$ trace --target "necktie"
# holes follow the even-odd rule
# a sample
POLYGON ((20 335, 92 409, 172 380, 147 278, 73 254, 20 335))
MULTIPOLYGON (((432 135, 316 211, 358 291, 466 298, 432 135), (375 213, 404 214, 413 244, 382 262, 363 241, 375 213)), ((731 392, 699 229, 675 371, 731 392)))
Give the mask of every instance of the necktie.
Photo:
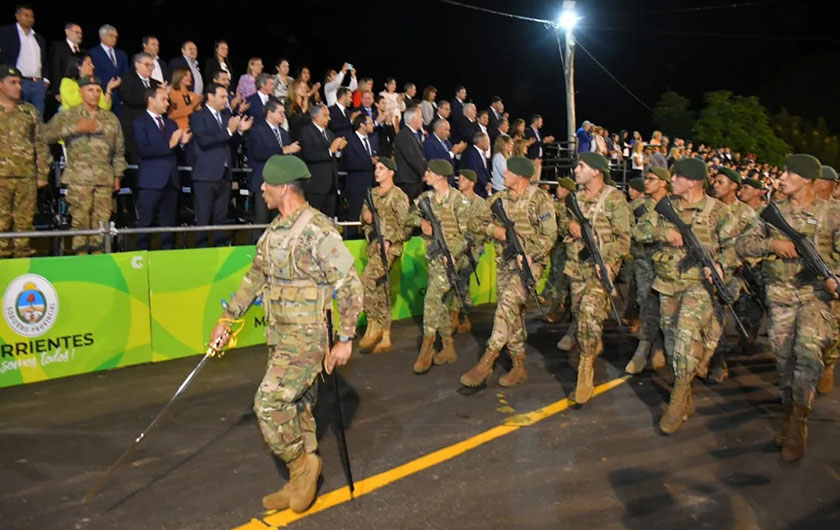
POLYGON ((282 137, 281 136, 278 128, 272 127, 272 130, 275 136, 277 142, 280 147, 283 147, 282 137))
POLYGON ((118 66, 117 65, 117 62, 113 48, 110 48, 108 51, 109 57, 114 67, 118 66))
POLYGON ((164 129, 164 123, 162 119, 163 118, 159 116, 157 117, 156 118, 157 124, 160 130, 161 134, 164 134, 165 130, 164 129))
POLYGON ((215 117, 217 122, 221 129, 224 129, 224 126, 222 122, 221 116, 219 112, 215 112, 215 117))
POLYGON ((330 141, 327 135, 326 130, 324 130, 323 129, 322 134, 328 144, 330 144, 330 141))
POLYGON ((416 138, 422 143, 423 139, 422 138, 422 132, 423 131, 419 130, 415 133, 416 138))
POLYGON ((141 78, 146 89, 148 89, 150 88, 150 84, 148 79, 146 78, 141 78))
POLYGON ((372 151, 367 137, 364 137, 364 142, 365 148, 369 156, 372 156, 372 151))

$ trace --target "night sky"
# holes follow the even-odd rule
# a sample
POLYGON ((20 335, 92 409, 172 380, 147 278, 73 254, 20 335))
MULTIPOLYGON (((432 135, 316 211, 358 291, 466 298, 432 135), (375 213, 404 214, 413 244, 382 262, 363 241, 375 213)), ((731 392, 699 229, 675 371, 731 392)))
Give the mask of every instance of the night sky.
MULTIPOLYGON (((90 0, 77 3, 32 2, 36 15, 36 29, 50 41, 63 39, 63 23, 72 19, 83 27, 86 47, 98 44, 97 29, 103 22, 115 25, 120 33, 119 46, 130 54, 140 50, 140 36, 152 32, 161 39, 163 59, 176 56, 183 39, 196 41, 202 66, 216 38, 227 39, 236 76, 243 72, 249 56, 260 56, 271 71, 276 57, 290 58, 293 71, 303 64, 311 66, 314 79, 321 80, 326 69, 339 67, 344 60, 355 64, 360 75, 372 75, 379 91, 386 75, 396 77, 400 86, 409 79, 421 88, 429 83, 439 88, 438 98, 450 98, 455 84, 466 84, 471 99, 485 109, 491 95, 502 96, 512 117, 526 117, 535 112, 544 114, 547 133, 562 133, 565 127, 565 96, 560 57, 554 30, 538 23, 522 21, 448 5, 435 0, 346 2, 316 0, 272 2, 223 1, 175 2, 159 0, 119 3, 90 0), (113 6, 131 6, 117 13, 113 6)), ((672 89, 687 97, 699 108, 703 91, 727 89, 742 95, 757 95, 773 113, 783 106, 809 119, 825 115, 833 132, 840 130, 840 105, 834 97, 840 82, 840 37, 830 1, 650 1, 580 0, 577 9, 584 18, 576 30, 578 42, 651 108, 664 90, 672 89), (692 8, 736 3, 744 6, 733 9, 697 10, 692 8)), ((614 129, 640 129, 646 135, 651 127, 651 113, 611 80, 580 48, 576 55, 577 116, 614 129)), ((563 2, 535 0, 504 1, 463 0, 475 5, 541 19, 555 19, 563 2)), ((10 7, 6 19, 15 22, 10 7)))

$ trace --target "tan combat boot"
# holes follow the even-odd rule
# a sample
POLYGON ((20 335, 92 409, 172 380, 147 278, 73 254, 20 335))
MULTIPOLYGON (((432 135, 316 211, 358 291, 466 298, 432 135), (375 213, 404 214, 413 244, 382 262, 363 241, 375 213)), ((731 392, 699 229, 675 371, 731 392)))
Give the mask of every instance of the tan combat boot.
POLYGON ((525 367, 525 359, 524 355, 511 355, 513 365, 510 371, 499 379, 499 384, 504 387, 512 387, 516 385, 527 381, 527 373, 525 367))
POLYGON ((451 337, 442 337, 442 350, 433 356, 433 361, 434 365, 451 364, 457 361, 457 354, 454 345, 454 339, 451 337))
POLYGON ((499 355, 499 351, 494 351, 488 348, 477 363, 468 372, 461 376, 460 381, 462 385, 469 387, 478 387, 484 384, 493 372, 493 365, 496 359, 499 355))
POLYGON ((779 431, 774 441, 778 447, 782 447, 784 443, 785 439, 790 428, 793 411, 792 404, 786 404, 783 412, 782 423, 779 431))
POLYGON ((458 332, 459 324, 459 311, 455 310, 456 311, 450 311, 450 324, 453 335, 458 332))
POLYGON ((382 334, 382 330, 376 322, 377 321, 369 320, 365 333, 359 343, 359 348, 366 350, 370 350, 380 341, 382 334))
POLYGON ((292 510, 299 513, 305 511, 314 501, 317 490, 317 484, 322 468, 322 462, 319 456, 313 453, 305 453, 295 460, 289 463, 290 476, 289 505, 292 510))
POLYGON ((667 410, 661 419, 659 426, 661 431, 666 434, 672 434, 678 431, 682 424, 688 417, 688 410, 689 402, 693 402, 693 397, 691 397, 691 381, 676 381, 672 392, 667 410))
POLYGON ((834 363, 825 367, 822 375, 818 381, 816 389, 819 394, 822 395, 828 394, 832 389, 834 384, 834 363))
POLYGON ((289 481, 279 490, 263 497, 262 501, 263 505, 266 510, 284 510, 289 508, 290 502, 291 481, 289 481))
POLYGON ((434 349, 435 335, 424 335, 423 342, 417 359, 413 367, 414 373, 419 374, 426 373, 431 367, 433 357, 435 353, 434 349))
POLYGON ((794 404, 792 408, 790 427, 785 437, 782 448, 782 459, 787 462, 794 462, 800 460, 804 455, 808 437, 807 426, 807 417, 810 411, 809 407, 805 407, 794 404))
POLYGON ((576 330, 576 321, 573 320, 562 339, 557 343, 557 348, 564 351, 570 351, 574 349, 577 345, 577 340, 575 336, 576 330))
MULTIPOLYGON (((471 323, 470 319, 468 315, 464 315, 464 317, 457 329, 457 332, 463 334, 470 333, 471 329, 471 323)), ((455 333, 455 329, 453 329, 453 334, 455 333)))
POLYGON ((628 374, 635 375, 641 373, 644 369, 647 363, 648 357, 652 347, 651 341, 641 340, 638 344, 633 356, 626 366, 625 370, 628 374))
POLYGON ((391 339, 390 334, 390 329, 383 329, 381 339, 371 351, 374 354, 385 353, 391 351, 392 347, 391 339))
POLYGON ((565 313, 565 306, 561 303, 554 303, 548 313, 545 317, 545 320, 550 323, 556 323, 561 322, 565 313))
POLYGON ((577 380, 573 401, 577 404, 584 404, 590 400, 594 391, 593 383, 594 375, 594 366, 595 355, 581 355, 579 360, 577 380))
POLYGON ((664 346, 663 342, 661 338, 657 337, 652 346, 652 351, 650 358, 651 365, 654 370, 660 370, 666 366, 666 358, 664 350, 664 346))

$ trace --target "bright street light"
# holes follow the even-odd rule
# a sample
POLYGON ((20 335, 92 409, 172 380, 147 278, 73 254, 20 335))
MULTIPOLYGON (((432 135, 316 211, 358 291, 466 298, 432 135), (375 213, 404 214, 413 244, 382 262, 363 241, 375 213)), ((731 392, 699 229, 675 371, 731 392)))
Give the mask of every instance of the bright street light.
POLYGON ((561 14, 559 20, 559 24, 563 29, 568 30, 572 29, 577 24, 578 18, 574 11, 568 10, 564 10, 561 14))

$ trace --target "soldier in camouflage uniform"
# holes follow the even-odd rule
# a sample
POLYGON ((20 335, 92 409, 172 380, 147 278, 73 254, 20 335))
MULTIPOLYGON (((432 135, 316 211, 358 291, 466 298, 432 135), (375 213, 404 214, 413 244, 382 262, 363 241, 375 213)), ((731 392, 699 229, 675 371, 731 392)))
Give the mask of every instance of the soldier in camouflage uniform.
MULTIPOLYGON (((782 233, 757 216, 737 240, 736 249, 741 258, 762 258, 762 269, 767 282, 767 296, 770 314, 769 340, 775 352, 782 404, 785 409, 782 427, 775 442, 782 446, 782 457, 786 462, 803 458, 807 441, 807 418, 824 365, 823 352, 833 338, 835 324, 830 305, 836 299, 837 287, 832 280, 825 281, 811 272, 797 252, 793 243, 782 233)), ((837 272, 840 261, 840 207, 833 202, 817 198, 813 190, 814 180, 820 177, 822 168, 818 160, 810 155, 797 154, 786 157, 784 171, 779 180, 779 190, 784 197, 775 205, 792 228, 806 236, 831 269, 837 272)))
MULTIPOLYGON (((568 351, 579 345, 580 359, 574 401, 579 404, 587 403, 593 394, 594 361, 603 349, 603 323, 609 313, 610 296, 601 282, 598 270, 590 256, 583 260, 579 257, 585 247, 580 224, 571 217, 567 229, 569 234, 565 240, 567 251, 565 273, 570 277, 574 323, 557 345, 559 349, 568 351)), ((630 240, 631 214, 624 195, 616 188, 605 183, 605 179, 609 172, 609 164, 605 157, 595 152, 579 153, 579 162, 575 169, 576 182, 584 188, 576 193, 583 215, 589 220, 603 259, 610 272, 611 280, 615 278, 623 260, 630 250, 630 240)))
POLYGON ((652 352, 651 365, 656 370, 665 366, 664 346, 660 329, 660 303, 658 293, 652 289, 655 278, 653 255, 660 247, 658 242, 642 242, 636 229, 639 220, 647 213, 653 210, 658 202, 667 195, 670 181, 670 174, 663 167, 649 166, 644 181, 645 195, 638 201, 631 202, 630 206, 635 222, 631 235, 633 239, 631 250, 635 258, 635 270, 637 299, 640 309, 639 343, 631 359, 625 369, 628 374, 637 374, 643 371, 652 352))
MULTIPOLYGON (((691 384, 696 375, 705 376, 712 356, 720 338, 723 323, 715 311, 711 288, 711 271, 704 270, 698 262, 686 270, 681 270, 680 265, 687 255, 682 236, 675 226, 653 210, 641 217, 636 229, 637 242, 661 244, 661 249, 653 254, 656 276, 652 288, 660 293, 661 328, 664 334, 666 351, 672 363, 675 380, 668 407, 659 424, 662 433, 673 434, 694 411, 694 405, 691 384)), ((734 250, 735 223, 727 206, 704 193, 704 183, 708 176, 706 166, 700 159, 684 158, 674 163, 674 174, 671 181, 674 209, 683 221, 688 224, 699 241, 710 253, 724 282, 731 276, 738 263, 734 250)))
MULTIPOLYGON (((740 235, 756 214, 753 208, 737 199, 736 193, 742 181, 741 175, 731 168, 720 167, 714 179, 714 196, 729 207, 732 216, 735 222, 734 237, 740 235)), ((742 311, 738 316, 748 333, 753 343, 756 339, 762 316, 761 306, 750 295, 744 281, 736 274, 727 285, 729 291, 740 303, 737 307, 742 311)), ((707 380, 714 383, 722 383, 728 376, 728 368, 726 362, 726 332, 722 332, 720 340, 710 364, 710 368, 707 380)), ((725 308, 720 304, 716 302, 716 310, 719 314, 718 319, 725 319, 725 308)), ((739 268, 750 264, 739 264, 739 268)), ((737 311, 735 303, 732 308, 737 311)))
MULTIPOLYGON (((257 242, 255 260, 221 317, 236 319, 242 317, 258 295, 262 295, 266 316, 266 334, 269 356, 266 373, 255 396, 254 407, 262 433, 271 451, 286 463, 290 472, 290 480, 282 489, 265 497, 262 502, 266 509, 304 511, 314 500, 322 464, 317 454, 316 422, 313 415, 317 394, 317 379, 323 364, 327 373, 347 362, 352 350, 352 339, 363 302, 363 288, 354 267, 354 259, 329 219, 305 202, 303 187, 310 175, 306 166, 299 158, 289 155, 274 155, 267 161, 263 174, 263 195, 269 208, 278 208, 279 214, 257 242), (329 350, 325 313, 334 299, 338 309, 338 342, 329 350)), ((210 343, 220 349, 227 341, 225 324, 220 323, 211 334, 210 343)))
MULTIPOLYGON (((450 301, 453 333, 469 333, 471 329, 471 322, 467 313, 472 309, 472 301, 470 295, 470 277, 475 273, 468 255, 477 265, 484 252, 484 243, 489 241, 484 232, 476 232, 471 229, 464 234, 467 242, 467 249, 457 264, 459 287, 466 295, 466 301, 468 305, 461 320, 460 309, 460 300, 454 296, 450 301)), ((468 218, 468 227, 478 226, 487 227, 491 222, 491 214, 487 201, 476 194, 474 190, 478 178, 474 171, 467 169, 461 169, 457 184, 459 190, 469 202, 468 218)))
MULTIPOLYGON (((0 232, 15 231, 19 232, 32 230, 32 224, 37 198, 37 189, 46 186, 51 157, 42 136, 40 115, 33 105, 21 99, 21 74, 16 68, 1 64, 0 69, 0 232)), ((10 252, 10 239, 0 239, 0 257, 26 257, 34 255, 35 251, 29 247, 27 238, 13 239, 10 252)))
MULTIPOLYGON (((834 318, 833 323, 833 339, 828 347, 824 350, 823 357, 825 367, 823 373, 818 382, 816 387, 818 394, 824 395, 830 392, 834 385, 834 367, 840 355, 840 302, 832 301, 831 306, 834 318)), ((825 198, 836 205, 840 204, 838 200, 833 197, 833 193, 837 184, 838 176, 836 171, 831 166, 823 165, 820 179, 815 182, 815 186, 820 184, 828 191, 828 196, 824 197, 814 190, 818 197, 825 198), (829 183, 829 185, 822 184, 820 183, 829 183)))
POLYGON ((449 311, 450 296, 458 297, 447 276, 443 256, 439 254, 429 256, 429 247, 434 242, 431 224, 422 215, 418 205, 423 198, 428 198, 433 212, 441 226, 446 243, 455 263, 459 263, 461 255, 467 249, 464 234, 467 230, 470 203, 460 192, 449 185, 448 179, 453 173, 452 165, 448 161, 440 159, 431 159, 424 176, 424 182, 432 188, 417 197, 406 219, 406 225, 410 227, 420 227, 426 247, 428 277, 423 316, 423 342, 417 359, 412 370, 418 374, 426 373, 433 363, 442 364, 454 363, 457 359, 454 344, 451 315, 449 311), (441 336, 442 350, 435 354, 434 345, 438 332, 441 336))
MULTIPOLYGON (((631 252, 624 258, 618 274, 618 280, 627 286, 627 294, 623 311, 621 315, 622 323, 630 328, 630 333, 637 333, 640 323, 640 308, 638 304, 638 293, 636 281, 636 255, 633 251, 633 243, 631 239, 631 252)), ((627 181, 627 189, 628 207, 631 212, 644 200, 644 178, 636 177, 627 181)), ((616 185, 607 183, 609 185, 616 185)))
POLYGON ((556 201, 554 201, 558 231, 558 235, 550 254, 550 266, 549 275, 542 294, 551 301, 552 306, 545 320, 552 323, 560 322, 569 310, 569 282, 564 272, 566 250, 563 241, 567 234, 565 230, 568 223, 568 212, 564 202, 569 193, 576 191, 576 184, 570 177, 563 177, 558 180, 558 184, 555 190, 556 201))
MULTIPOLYGON (((377 285, 377 281, 384 276, 387 282, 391 276, 386 274, 382 261, 374 227, 372 214, 365 201, 360 218, 364 234, 369 243, 366 248, 368 260, 361 277, 365 292, 365 311, 368 323, 365 334, 359 343, 360 348, 376 353, 383 353, 391 350, 392 346, 390 337, 391 319, 391 301, 386 299, 386 289, 384 285, 377 285)), ((396 169, 396 165, 393 160, 382 157, 376 164, 374 173, 378 186, 372 189, 372 198, 379 217, 383 238, 385 242, 389 270, 393 270, 395 264, 399 263, 403 250, 403 243, 407 235, 403 222, 409 210, 410 201, 405 193, 399 188, 395 186, 393 181, 396 169)))
POLYGON ((482 232, 489 238, 494 238, 497 261, 497 305, 494 316, 493 329, 485 352, 476 365, 461 377, 461 384, 470 387, 480 387, 492 375, 494 362, 506 345, 512 361, 512 369, 499 379, 499 384, 508 387, 527 381, 525 366, 525 341, 527 337, 524 323, 526 303, 530 294, 524 287, 520 277, 518 267, 529 266, 534 278, 539 278, 546 265, 551 248, 555 242, 557 229, 554 204, 547 192, 529 182, 534 173, 534 163, 527 158, 516 156, 508 159, 505 175, 505 190, 493 195, 489 202, 501 201, 508 218, 512 221, 527 259, 523 261, 511 260, 505 261, 503 255, 506 244, 506 231, 495 215, 492 224, 478 218, 471 219, 471 231, 482 232))
MULTIPOLYGON (((55 143, 63 139, 67 154, 67 163, 61 182, 67 186, 66 199, 69 203, 73 230, 94 229, 108 225, 112 210, 112 194, 120 189, 120 180, 127 166, 124 156, 124 144, 123 133, 118 119, 114 114, 98 107, 101 90, 98 78, 85 76, 79 79, 79 83, 83 104, 56 114, 44 128, 44 135, 47 143, 55 143)), ((73 240, 73 251, 79 254, 102 252, 102 236, 75 236, 73 240)))

